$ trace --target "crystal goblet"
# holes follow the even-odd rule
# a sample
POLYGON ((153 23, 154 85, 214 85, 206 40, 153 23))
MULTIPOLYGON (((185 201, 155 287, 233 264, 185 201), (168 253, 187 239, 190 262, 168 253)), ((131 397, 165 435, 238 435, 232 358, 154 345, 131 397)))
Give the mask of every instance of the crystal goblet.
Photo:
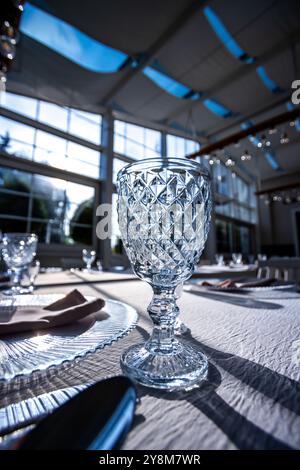
POLYGON ((164 389, 187 388, 206 377, 208 365, 205 355, 182 339, 174 336, 174 325, 179 314, 175 291, 177 287, 191 276, 203 250, 208 233, 211 209, 210 177, 207 171, 198 163, 185 159, 149 159, 127 165, 118 174, 118 206, 119 226, 125 248, 135 274, 152 286, 154 295, 148 308, 148 312, 154 324, 152 335, 146 343, 132 346, 121 355, 121 365, 123 372, 144 385, 164 389))
POLYGON ((2 242, 2 255, 7 267, 12 271, 12 286, 10 290, 4 292, 5 294, 10 295, 23 293, 23 289, 21 285, 22 274, 24 270, 32 261, 36 253, 38 237, 34 234, 8 233, 4 235, 2 242))

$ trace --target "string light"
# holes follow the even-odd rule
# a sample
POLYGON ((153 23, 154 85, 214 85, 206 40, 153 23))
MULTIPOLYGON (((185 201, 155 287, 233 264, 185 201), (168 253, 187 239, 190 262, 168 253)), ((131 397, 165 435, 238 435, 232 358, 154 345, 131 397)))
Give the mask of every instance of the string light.
POLYGON ((235 166, 235 161, 229 157, 226 161, 225 164, 227 167, 231 167, 235 166))
POLYGON ((278 129, 274 127, 269 129, 269 134, 272 135, 276 134, 278 130, 276 130, 278 129))
POLYGON ((243 154, 241 156, 241 160, 244 161, 250 161, 252 157, 249 153, 248 150, 245 150, 243 154))
POLYGON ((287 134, 288 133, 283 133, 280 138, 280 142, 281 144, 285 144, 289 143, 289 138, 287 134))
POLYGON ((261 140, 262 146, 267 147, 271 146, 271 142, 270 141, 265 135, 264 133, 261 137, 261 140))

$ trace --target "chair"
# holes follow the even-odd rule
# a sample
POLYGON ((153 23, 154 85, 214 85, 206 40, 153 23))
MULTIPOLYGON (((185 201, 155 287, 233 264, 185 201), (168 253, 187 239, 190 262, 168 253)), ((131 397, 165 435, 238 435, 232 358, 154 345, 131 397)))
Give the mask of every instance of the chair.
POLYGON ((271 258, 265 261, 258 261, 258 269, 257 278, 274 278, 278 280, 288 281, 295 282, 300 281, 300 258, 271 258))

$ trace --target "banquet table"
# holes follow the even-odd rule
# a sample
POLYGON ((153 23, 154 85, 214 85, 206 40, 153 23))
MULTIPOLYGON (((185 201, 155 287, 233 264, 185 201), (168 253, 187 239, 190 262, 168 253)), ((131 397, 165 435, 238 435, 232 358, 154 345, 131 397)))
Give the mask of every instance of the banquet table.
MULTIPOLYGON (((277 291, 263 290, 247 294, 215 292, 196 287, 192 292, 184 292, 178 302, 182 313, 181 318, 190 330, 181 337, 206 353, 209 360, 208 378, 197 387, 188 391, 166 392, 137 386, 139 401, 133 426, 123 445, 123 449, 168 449, 172 450, 187 449, 279 449, 300 448, 300 293, 288 290, 277 291)), ((68 293, 73 285, 85 295, 97 296, 127 302, 139 312, 139 323, 128 335, 74 363, 19 378, 12 382, 0 384, 0 408, 25 399, 58 389, 91 382, 120 374, 119 358, 122 351, 129 346, 145 340, 153 327, 145 310, 151 298, 151 288, 144 282, 122 273, 87 274, 67 271, 69 272, 39 274, 36 293, 68 293)))
POLYGON ((201 265, 196 268, 194 273, 192 277, 195 278, 208 279, 215 278, 221 279, 245 277, 256 277, 257 269, 257 265, 243 265, 245 264, 231 266, 225 265, 219 265, 214 264, 210 265, 201 265))

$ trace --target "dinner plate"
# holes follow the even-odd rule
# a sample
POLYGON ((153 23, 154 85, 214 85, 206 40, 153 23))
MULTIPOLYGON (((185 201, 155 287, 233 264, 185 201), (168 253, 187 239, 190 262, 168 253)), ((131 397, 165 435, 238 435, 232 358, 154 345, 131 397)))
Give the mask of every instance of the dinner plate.
MULTIPOLYGON (((136 325, 138 317, 136 310, 124 303, 118 301, 106 300, 105 307, 100 311, 72 324, 41 331, 15 334, 0 337, 0 381, 9 381, 19 376, 30 374, 35 371, 40 371, 69 362, 109 345, 125 335, 136 325)), ((15 298, 14 307, 46 306, 63 297, 63 295, 50 294, 52 295, 20 295, 15 298)), ((89 301, 94 297, 86 297, 89 301)))

